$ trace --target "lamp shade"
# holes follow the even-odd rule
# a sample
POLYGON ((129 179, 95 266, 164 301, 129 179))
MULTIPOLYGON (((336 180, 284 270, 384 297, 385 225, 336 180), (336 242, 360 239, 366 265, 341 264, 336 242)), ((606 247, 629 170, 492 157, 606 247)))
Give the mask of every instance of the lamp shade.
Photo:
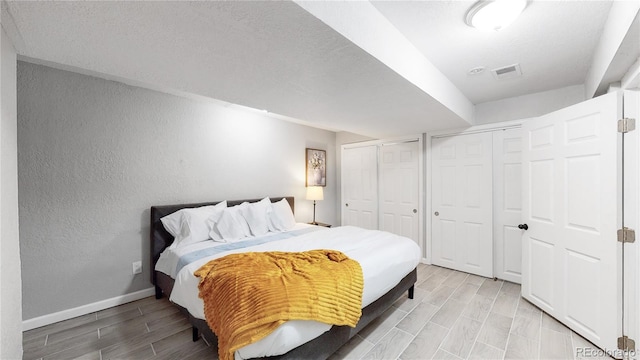
POLYGON ((310 186, 308 187, 307 188, 306 199, 309 200, 323 200, 323 187, 319 186, 310 186))

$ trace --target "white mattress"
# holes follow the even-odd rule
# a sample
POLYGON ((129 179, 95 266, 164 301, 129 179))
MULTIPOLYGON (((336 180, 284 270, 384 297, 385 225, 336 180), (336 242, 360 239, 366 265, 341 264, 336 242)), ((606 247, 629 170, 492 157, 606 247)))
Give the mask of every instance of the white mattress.
MULTIPOLYGON (((413 240, 386 232, 361 229, 356 227, 345 226, 330 229, 320 228, 316 231, 294 237, 212 255, 195 261, 181 268, 176 275, 171 275, 171 268, 175 269, 178 261, 172 257, 180 255, 162 255, 155 269, 176 277, 170 300, 185 308, 196 318, 205 319, 203 301, 198 296, 197 286, 199 279, 192 274, 209 261, 233 253, 256 251, 290 251, 294 252, 318 249, 333 249, 341 251, 351 258, 359 262, 362 268, 364 277, 363 302, 361 306, 365 307, 390 290, 405 276, 415 268, 420 260, 420 249, 413 240)), ((287 321, 264 339, 239 349, 235 354, 236 359, 242 359, 280 355, 319 336, 330 329, 331 325, 313 321, 296 321, 287 321)), ((183 249, 178 249, 178 252, 193 251, 183 249)), ((200 247, 206 246, 200 243, 200 247)))

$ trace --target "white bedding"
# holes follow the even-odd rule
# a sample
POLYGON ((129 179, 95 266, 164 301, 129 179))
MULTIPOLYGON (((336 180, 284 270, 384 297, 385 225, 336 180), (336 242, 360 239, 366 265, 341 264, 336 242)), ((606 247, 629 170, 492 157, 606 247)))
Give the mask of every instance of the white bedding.
MULTIPOLYGON (((180 254, 163 254, 157 264, 156 269, 176 278, 170 300, 185 308, 196 318, 205 319, 203 301, 198 296, 198 278, 192 274, 209 261, 233 253, 256 251, 290 251, 294 252, 318 249, 333 249, 341 251, 351 258, 359 262, 362 268, 364 277, 363 302, 361 306, 365 307, 390 290, 405 276, 416 267, 420 259, 420 249, 413 240, 386 232, 369 230, 348 226, 329 229, 324 228, 294 237, 270 242, 241 249, 227 251, 200 259, 186 265, 176 274, 171 273, 176 267, 180 254)), ((330 329, 331 325, 313 321, 296 321, 286 322, 264 339, 239 349, 235 354, 236 359, 243 359, 279 355, 284 353, 315 338, 330 329)), ((190 245, 189 249, 177 248, 178 252, 192 251, 196 248, 215 246, 210 242, 190 245)))

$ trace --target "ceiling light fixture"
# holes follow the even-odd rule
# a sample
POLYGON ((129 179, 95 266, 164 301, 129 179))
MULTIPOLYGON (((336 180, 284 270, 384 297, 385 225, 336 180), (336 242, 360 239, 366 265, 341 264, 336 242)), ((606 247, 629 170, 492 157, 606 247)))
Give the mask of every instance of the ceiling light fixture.
POLYGON ((527 0, 480 0, 469 9, 465 17, 465 23, 470 26, 474 27, 481 30, 490 30, 497 31, 502 29, 510 24, 517 18, 527 5, 527 0))

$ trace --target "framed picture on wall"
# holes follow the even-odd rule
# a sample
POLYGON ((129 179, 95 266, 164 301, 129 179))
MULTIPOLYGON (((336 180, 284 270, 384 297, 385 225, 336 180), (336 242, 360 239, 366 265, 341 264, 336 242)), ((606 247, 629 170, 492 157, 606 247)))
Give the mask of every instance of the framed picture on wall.
POLYGON ((326 151, 317 149, 306 148, 306 186, 326 186, 326 151))

